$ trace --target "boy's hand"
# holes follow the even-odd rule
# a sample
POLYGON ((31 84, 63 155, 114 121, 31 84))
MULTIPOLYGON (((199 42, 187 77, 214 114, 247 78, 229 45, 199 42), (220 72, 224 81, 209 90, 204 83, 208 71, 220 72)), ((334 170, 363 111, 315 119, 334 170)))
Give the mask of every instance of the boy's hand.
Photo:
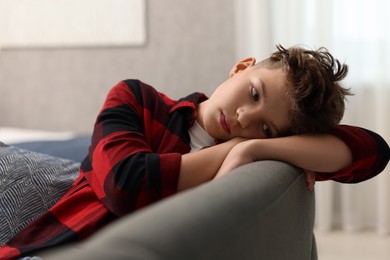
POLYGON ((308 190, 311 191, 314 189, 315 182, 316 178, 315 172, 313 171, 305 170, 306 185, 308 190))
POLYGON ((217 173, 214 178, 218 178, 222 176, 236 168, 243 165, 256 161, 255 157, 251 154, 250 149, 248 149, 249 142, 251 142, 251 140, 247 140, 236 145, 232 148, 223 162, 217 173))

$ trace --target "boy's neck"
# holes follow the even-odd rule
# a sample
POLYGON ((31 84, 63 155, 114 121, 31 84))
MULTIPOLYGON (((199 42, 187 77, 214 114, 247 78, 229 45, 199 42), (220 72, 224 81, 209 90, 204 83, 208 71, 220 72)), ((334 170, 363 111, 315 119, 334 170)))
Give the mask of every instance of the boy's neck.
POLYGON ((203 113, 205 105, 207 105, 207 100, 204 101, 198 104, 196 112, 197 114, 196 113, 196 117, 195 119, 197 123, 198 123, 201 128, 205 130, 204 124, 203 121, 203 113))

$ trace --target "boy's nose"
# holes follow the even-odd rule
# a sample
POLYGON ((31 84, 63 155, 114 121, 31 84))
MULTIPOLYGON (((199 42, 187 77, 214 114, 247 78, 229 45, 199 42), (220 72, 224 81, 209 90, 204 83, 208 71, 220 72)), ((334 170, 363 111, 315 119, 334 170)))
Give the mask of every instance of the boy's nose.
POLYGON ((253 124, 254 124, 257 119, 258 122, 259 118, 259 111, 258 111, 254 109, 239 107, 236 111, 237 116, 237 120, 241 128, 245 129, 249 127, 253 124))

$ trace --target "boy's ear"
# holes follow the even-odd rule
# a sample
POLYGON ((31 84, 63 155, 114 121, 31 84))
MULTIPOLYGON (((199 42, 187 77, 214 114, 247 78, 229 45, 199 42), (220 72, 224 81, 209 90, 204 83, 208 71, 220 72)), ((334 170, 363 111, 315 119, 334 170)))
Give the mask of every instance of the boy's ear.
POLYGON ((231 77, 235 75, 237 73, 241 71, 251 67, 255 65, 256 63, 256 59, 252 57, 250 57, 243 60, 242 60, 234 66, 230 72, 229 76, 231 77))

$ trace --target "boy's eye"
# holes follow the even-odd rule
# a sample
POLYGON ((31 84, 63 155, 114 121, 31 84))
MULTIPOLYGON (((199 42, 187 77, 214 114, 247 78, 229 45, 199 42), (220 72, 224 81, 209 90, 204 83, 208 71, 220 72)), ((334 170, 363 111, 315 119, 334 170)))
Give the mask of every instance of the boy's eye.
POLYGON ((255 102, 259 101, 260 97, 260 95, 256 88, 254 87, 252 87, 251 90, 251 94, 253 98, 253 99, 255 102))
POLYGON ((272 132, 270 128, 265 124, 263 124, 262 129, 263 127, 263 132, 266 137, 267 138, 271 138, 272 136, 272 132))

